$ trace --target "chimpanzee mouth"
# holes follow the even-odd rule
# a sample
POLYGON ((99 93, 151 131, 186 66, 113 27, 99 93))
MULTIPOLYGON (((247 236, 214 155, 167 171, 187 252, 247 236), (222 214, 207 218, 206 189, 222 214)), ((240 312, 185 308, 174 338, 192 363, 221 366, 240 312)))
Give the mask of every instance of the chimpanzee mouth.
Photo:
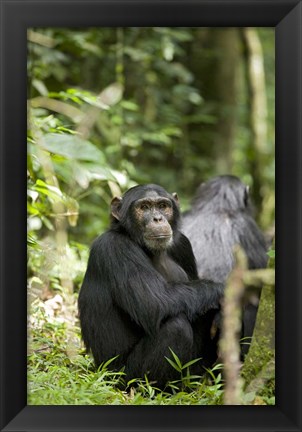
POLYGON ((173 241, 173 234, 168 233, 164 233, 158 234, 160 233, 156 234, 150 235, 144 237, 145 244, 148 249, 152 251, 162 251, 166 250, 173 241))
POLYGON ((153 239, 151 240, 156 239, 164 239, 171 238, 171 235, 169 234, 162 234, 160 235, 149 236, 145 238, 147 239, 151 239, 149 240, 153 239))

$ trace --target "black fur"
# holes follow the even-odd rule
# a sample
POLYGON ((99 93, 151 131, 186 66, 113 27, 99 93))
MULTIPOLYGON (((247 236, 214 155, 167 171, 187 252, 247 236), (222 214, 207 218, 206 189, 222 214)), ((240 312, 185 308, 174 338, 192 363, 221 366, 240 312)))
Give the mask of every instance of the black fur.
MULTIPOLYGON (((193 202, 191 211, 184 215, 182 232, 190 239, 196 260, 199 277, 224 283, 234 265, 233 249, 236 244, 241 245, 247 256, 249 269, 266 268, 267 259, 265 239, 252 216, 249 198, 248 189, 236 176, 225 175, 216 177, 201 185, 193 202)), ((244 342, 241 352, 246 353, 254 328, 257 310, 258 298, 256 298, 245 306, 243 318, 243 332, 244 342)))
POLYGON ((185 362, 194 358, 201 357, 199 373, 202 366, 209 366, 216 360, 216 352, 210 336, 210 330, 213 314, 219 307, 219 303, 223 290, 223 284, 197 280, 197 271, 194 257, 190 243, 186 237, 178 231, 179 219, 179 210, 176 200, 162 188, 156 185, 146 185, 133 187, 124 194, 119 210, 119 220, 113 217, 111 227, 108 231, 96 239, 92 246, 87 269, 79 297, 79 309, 83 340, 88 350, 92 351, 97 366, 115 356, 119 356, 113 364, 116 370, 125 365, 126 379, 141 378, 147 373, 152 381, 156 381, 158 386, 164 387, 168 380, 177 379, 179 376, 163 356, 170 356, 169 347, 185 362), (160 196, 168 198, 173 202, 173 219, 171 223, 173 231, 173 242, 166 250, 159 253, 148 250, 142 239, 142 230, 135 219, 133 208, 135 202, 144 197, 148 191, 156 192, 160 196))

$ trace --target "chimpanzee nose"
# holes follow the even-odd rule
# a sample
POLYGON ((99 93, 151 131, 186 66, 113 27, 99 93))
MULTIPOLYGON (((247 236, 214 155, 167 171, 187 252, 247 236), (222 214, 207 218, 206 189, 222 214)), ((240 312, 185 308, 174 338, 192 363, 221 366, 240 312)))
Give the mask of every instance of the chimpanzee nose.
POLYGON ((162 215, 158 214, 160 215, 154 215, 153 218, 154 222, 158 222, 162 221, 163 217, 162 219, 162 215))

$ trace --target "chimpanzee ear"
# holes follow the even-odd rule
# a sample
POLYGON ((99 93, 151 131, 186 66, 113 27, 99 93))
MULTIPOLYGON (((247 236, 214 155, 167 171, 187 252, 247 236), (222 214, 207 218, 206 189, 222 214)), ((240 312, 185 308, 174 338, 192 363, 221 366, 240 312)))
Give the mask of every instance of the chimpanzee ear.
POLYGON ((178 196, 176 192, 172 193, 172 195, 177 204, 179 205, 179 200, 178 196))
POLYGON ((122 201, 122 198, 120 197, 114 197, 111 202, 111 213, 112 215, 115 219, 120 220, 120 215, 119 213, 122 201))

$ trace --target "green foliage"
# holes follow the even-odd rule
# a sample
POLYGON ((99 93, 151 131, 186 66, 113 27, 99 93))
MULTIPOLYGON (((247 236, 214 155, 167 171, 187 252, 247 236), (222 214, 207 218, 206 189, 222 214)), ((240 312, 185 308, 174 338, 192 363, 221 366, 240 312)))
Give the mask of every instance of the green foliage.
MULTIPOLYGON (((60 29, 33 29, 29 31, 29 87, 32 101, 41 96, 59 100, 78 109, 84 116, 82 120, 89 120, 87 106, 97 109, 97 117, 89 130, 93 144, 105 153, 106 158, 102 162, 102 167, 110 165, 119 171, 125 170, 135 182, 155 181, 160 170, 160 181, 166 188, 191 195, 197 184, 213 173, 208 168, 214 167, 213 154, 206 146, 200 148, 198 136, 204 134, 204 125, 212 124, 214 134, 217 120, 213 114, 212 101, 205 100, 200 85, 201 79, 188 53, 194 52, 198 43, 201 60, 213 55, 207 47, 201 44, 207 29, 189 28, 161 28, 93 28, 84 30, 60 29), (174 175, 175 170, 186 178, 185 183, 180 176, 174 175), (189 130, 193 128, 194 134, 189 130)), ((245 171, 246 145, 248 138, 248 127, 242 123, 242 134, 235 146, 236 164, 235 171, 251 184, 251 179, 245 171)), ((262 29, 260 34, 265 46, 265 64, 268 70, 268 83, 270 94, 274 84, 272 70, 274 66, 273 31, 262 29)), ((274 106, 274 102, 270 97, 269 102, 274 106)), ((72 116, 73 121, 81 121, 72 116)), ((241 92, 247 91, 242 87, 241 92)))
MULTIPOLYGON (((105 404, 116 405, 124 404, 131 405, 212 405, 222 404, 222 387, 221 374, 216 374, 221 366, 216 366, 207 377, 190 376, 180 374, 180 380, 172 383, 168 386, 169 393, 159 390, 150 383, 147 377, 143 379, 135 379, 128 382, 126 390, 121 390, 124 386, 123 372, 110 372, 110 365, 114 358, 108 361, 95 370, 91 357, 85 354, 83 349, 79 349, 75 355, 70 356, 70 339, 68 335, 68 324, 58 315, 53 316, 45 305, 36 300, 31 305, 29 346, 28 353, 28 405, 101 405, 105 404)), ((172 367, 176 366, 183 372, 199 359, 194 360, 182 366, 177 356, 171 350, 175 363, 172 367)), ((80 328, 76 325, 72 328, 73 336, 79 338, 80 328)))
MULTIPOLYGON (((71 178, 76 177, 77 186, 87 189, 92 179, 104 181, 104 190, 109 193, 106 181, 117 182, 123 191, 132 182, 159 182, 172 191, 177 190, 180 194, 192 196, 197 185, 213 174, 215 151, 209 150, 206 144, 200 144, 206 125, 212 125, 212 134, 217 133, 217 119, 213 113, 213 102, 203 98, 202 78, 188 53, 195 53, 198 44, 201 62, 219 55, 201 44, 209 30, 194 28, 163 28, 159 28, 45 29, 31 29, 28 34, 29 38, 28 74, 32 113, 36 120, 44 122, 51 115, 51 127, 41 143, 42 147, 54 153, 60 175, 71 178), (118 178, 111 179, 112 170, 122 175, 124 180, 121 185, 118 178), (63 131, 67 133, 63 138, 56 135, 63 131), (92 173, 91 162, 96 162, 92 173), (79 131, 73 138, 68 135, 79 131), (70 158, 75 164, 70 167, 70 158), (59 156, 67 157, 63 162, 59 156), (58 113, 54 118, 53 111, 58 113)), ((247 108, 246 89, 241 82, 240 87, 239 127, 236 142, 233 146, 234 172, 251 185, 253 180, 247 169, 247 144, 249 140, 249 130, 246 123, 247 108)), ((271 96, 274 87, 274 35, 272 30, 262 29, 259 33, 264 47, 268 90, 271 96)), ((273 147, 270 143, 270 154, 267 175, 271 184, 273 180, 273 147)), ((269 109, 270 120, 274 130, 273 109, 269 109)), ((85 204, 92 201, 94 197, 85 195, 85 204)), ((274 100, 269 96, 270 107, 274 107, 274 100)), ((227 112, 228 106, 221 108, 227 112)), ((270 223, 266 217, 265 224, 270 223)), ((204 77, 205 84, 208 78, 204 77)))

